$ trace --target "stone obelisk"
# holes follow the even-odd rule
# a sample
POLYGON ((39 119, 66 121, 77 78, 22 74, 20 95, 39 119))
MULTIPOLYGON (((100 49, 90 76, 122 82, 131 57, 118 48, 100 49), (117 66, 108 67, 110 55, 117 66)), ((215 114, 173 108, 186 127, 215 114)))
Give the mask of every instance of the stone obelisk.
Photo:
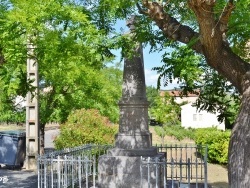
MULTIPOLYGON (((124 63, 124 67, 122 91, 122 97, 119 103, 120 111, 119 131, 115 140, 115 148, 108 150, 107 154, 100 157, 98 163, 98 187, 103 188, 130 188, 147 187, 146 177, 141 177, 140 164, 141 157, 163 157, 162 153, 157 153, 157 149, 152 146, 152 137, 148 125, 148 102, 146 96, 146 92, 144 68, 143 53, 141 44, 136 44, 133 54, 130 58, 125 58, 124 63)), ((127 21, 127 25, 130 29, 130 34, 133 38, 134 25, 135 17, 133 17, 127 21)), ((153 176, 155 176, 153 170, 152 172, 151 182, 155 182, 153 176)))

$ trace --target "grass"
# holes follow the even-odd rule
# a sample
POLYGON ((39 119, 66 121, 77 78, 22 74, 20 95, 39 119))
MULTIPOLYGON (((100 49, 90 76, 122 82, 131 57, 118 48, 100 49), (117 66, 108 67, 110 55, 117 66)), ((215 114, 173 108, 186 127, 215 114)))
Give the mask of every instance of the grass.
POLYGON ((25 131, 26 128, 25 125, 21 125, 9 124, 0 124, 0 131, 16 130, 20 130, 25 131))
POLYGON ((175 136, 171 135, 166 135, 162 141, 162 138, 156 134, 155 130, 155 126, 149 126, 149 130, 152 134, 152 139, 153 145, 159 145, 164 144, 162 145, 169 144, 193 144, 195 143, 194 140, 190 139, 191 138, 186 137, 180 140, 178 140, 175 136))
MULTIPOLYGON (((13 131, 18 130, 25 131, 26 129, 26 125, 24 124, 20 125, 12 124, 0 124, 0 131, 4 131, 15 130, 13 131)), ((55 123, 51 124, 46 124, 45 130, 52 129, 54 129, 59 128, 59 124, 55 123)))

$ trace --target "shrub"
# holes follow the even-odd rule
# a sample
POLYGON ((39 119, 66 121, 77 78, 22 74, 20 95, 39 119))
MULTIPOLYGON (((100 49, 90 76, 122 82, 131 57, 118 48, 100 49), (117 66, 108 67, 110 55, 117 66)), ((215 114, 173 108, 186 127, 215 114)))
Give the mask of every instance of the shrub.
POLYGON ((80 110, 76 110, 71 113, 68 118, 66 122, 60 126, 60 134, 54 141, 56 149, 61 149, 66 148, 73 147, 85 144, 113 144, 114 140, 114 136, 118 129, 118 126, 111 124, 108 118, 101 116, 98 110, 92 109, 86 110, 85 108, 80 110))
POLYGON ((228 162, 228 150, 230 135, 230 131, 225 131, 219 130, 216 128, 204 128, 200 129, 197 129, 195 132, 195 141, 197 145, 207 145, 208 147, 208 161, 211 162, 217 163, 224 164, 228 162))

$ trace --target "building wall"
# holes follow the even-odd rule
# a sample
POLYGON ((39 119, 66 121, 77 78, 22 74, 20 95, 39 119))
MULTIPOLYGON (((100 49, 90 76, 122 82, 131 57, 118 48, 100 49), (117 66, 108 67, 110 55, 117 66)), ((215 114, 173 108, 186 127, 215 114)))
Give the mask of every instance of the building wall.
POLYGON ((195 106, 192 106, 192 103, 188 103, 188 104, 182 106, 181 109, 181 125, 186 128, 190 127, 193 128, 204 128, 216 126, 219 129, 225 130, 225 123, 219 123, 217 119, 217 114, 209 113, 206 111, 197 111, 195 106))

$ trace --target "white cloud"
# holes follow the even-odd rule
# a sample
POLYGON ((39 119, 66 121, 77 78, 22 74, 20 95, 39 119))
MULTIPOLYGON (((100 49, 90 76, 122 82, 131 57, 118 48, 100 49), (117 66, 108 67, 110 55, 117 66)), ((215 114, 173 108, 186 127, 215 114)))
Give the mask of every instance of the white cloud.
POLYGON ((152 71, 148 69, 145 69, 145 75, 146 85, 148 86, 152 86, 156 87, 157 85, 157 80, 159 75, 152 71))

